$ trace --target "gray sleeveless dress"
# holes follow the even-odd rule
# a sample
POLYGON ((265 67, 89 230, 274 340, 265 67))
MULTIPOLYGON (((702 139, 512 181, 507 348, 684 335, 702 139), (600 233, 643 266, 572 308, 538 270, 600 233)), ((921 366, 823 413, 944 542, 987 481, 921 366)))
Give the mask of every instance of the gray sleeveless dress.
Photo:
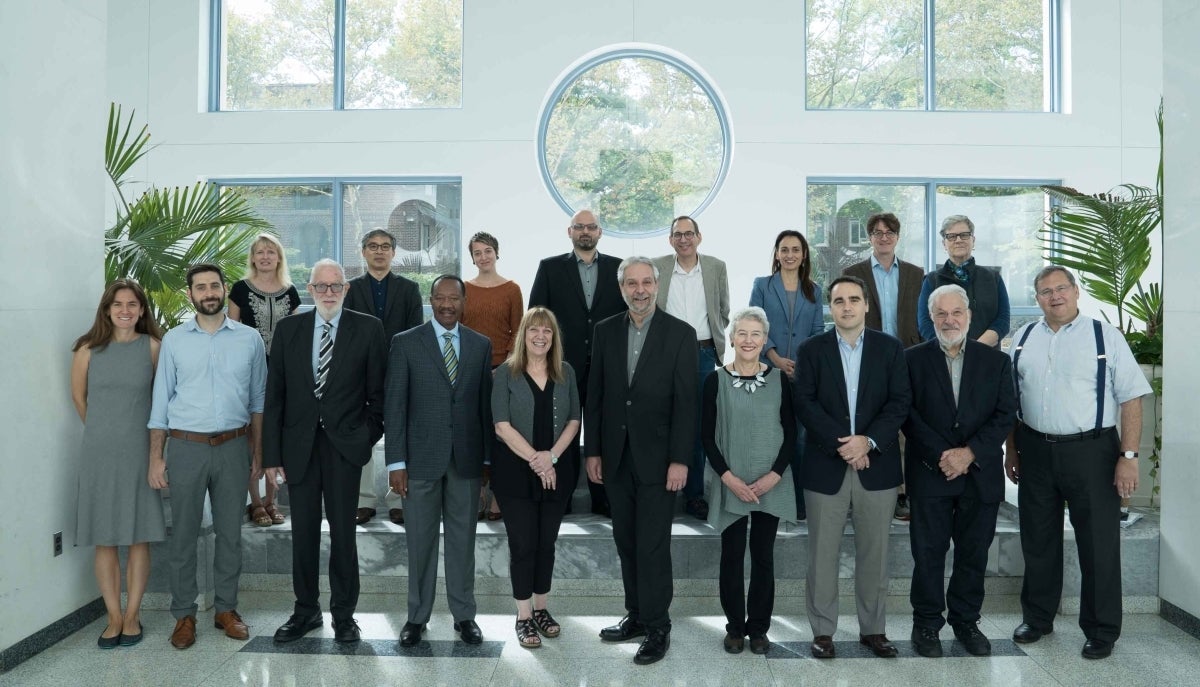
MULTIPOLYGON (((753 393, 732 386, 733 376, 723 367, 717 369, 718 381, 715 441, 731 471, 748 483, 770 471, 779 453, 784 436, 780 421, 781 394, 789 391, 778 368, 769 369, 764 375, 766 384, 753 393)), ((795 492, 792 477, 787 473, 757 504, 743 502, 718 479, 710 480, 708 523, 719 531, 753 511, 763 511, 789 522, 794 522, 796 513, 795 492)))
POLYGON ((147 478, 149 451, 149 432, 147 425, 150 413, 153 371, 149 336, 142 335, 133 341, 125 343, 112 342, 103 349, 92 352, 88 370, 87 413, 80 454, 75 545, 83 546, 113 546, 165 540, 163 503, 159 492, 150 487, 147 478))

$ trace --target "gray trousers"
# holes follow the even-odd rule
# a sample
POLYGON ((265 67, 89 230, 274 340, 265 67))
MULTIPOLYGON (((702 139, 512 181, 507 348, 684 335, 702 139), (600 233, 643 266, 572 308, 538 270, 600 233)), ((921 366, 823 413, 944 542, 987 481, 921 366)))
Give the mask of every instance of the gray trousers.
POLYGON ((478 503, 481 484, 481 478, 468 479, 455 475, 451 466, 440 480, 409 480, 409 490, 406 500, 405 523, 408 554, 408 622, 425 625, 431 616, 437 581, 439 538, 439 525, 444 524, 445 551, 444 562, 448 606, 455 621, 473 620, 477 612, 474 593, 475 571, 475 545, 478 503))
POLYGON ((251 462, 248 442, 240 436, 214 448, 197 442, 168 438, 165 458, 167 467, 172 523, 168 545, 170 572, 171 612, 176 619, 196 615, 198 609, 197 560, 197 540, 200 530, 206 492, 210 500, 215 538, 213 573, 214 602, 216 613, 236 609, 241 562, 241 529, 245 512, 246 490, 251 462))
POLYGON ((810 538, 809 560, 807 576, 806 608, 814 636, 832 635, 836 632, 838 619, 838 586, 840 550, 848 511, 852 509, 851 516, 854 532, 855 564, 855 590, 860 634, 865 635, 885 633, 889 533, 897 496, 897 488, 874 491, 864 489, 856 471, 848 466, 843 484, 836 494, 830 495, 804 490, 810 538))

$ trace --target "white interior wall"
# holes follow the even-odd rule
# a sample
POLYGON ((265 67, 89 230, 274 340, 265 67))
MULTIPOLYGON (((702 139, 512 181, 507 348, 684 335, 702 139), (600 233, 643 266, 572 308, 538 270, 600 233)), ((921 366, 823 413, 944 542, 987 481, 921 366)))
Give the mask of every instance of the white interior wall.
POLYGON ((92 548, 73 548, 76 481, 81 425, 69 398, 70 344, 89 327, 103 287, 103 150, 105 103, 106 0, 47 0, 36 3, 0 2, 0 152, 0 206, 6 214, 0 230, 5 266, 0 272, 0 341, 4 341, 3 393, 0 397, 0 524, 0 652, 98 597, 92 573, 92 548), (64 554, 52 556, 52 533, 64 532, 64 554))

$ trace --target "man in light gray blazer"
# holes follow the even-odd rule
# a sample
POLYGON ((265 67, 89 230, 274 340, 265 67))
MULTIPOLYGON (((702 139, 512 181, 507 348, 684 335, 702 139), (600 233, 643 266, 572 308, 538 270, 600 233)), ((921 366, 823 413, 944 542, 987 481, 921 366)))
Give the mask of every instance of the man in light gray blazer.
MULTIPOLYGON (((696 332, 698 352, 697 414, 701 405, 700 394, 707 376, 721 363, 726 344, 726 330, 729 324, 729 293, 726 264, 718 258, 697 254, 702 239, 698 223, 687 215, 676 218, 672 223, 669 238, 675 253, 653 259, 659 274, 659 288, 655 307, 690 324, 696 332)), ((705 456, 697 422, 697 432, 692 460, 683 492, 686 512, 701 520, 707 520, 708 506, 704 498, 705 456)))
POLYGON ((396 335, 392 340, 385 389, 385 448, 391 489, 405 498, 409 577, 407 621, 400 634, 401 647, 416 646, 431 614, 436 587, 439 525, 444 523, 446 589, 455 629, 465 643, 481 644, 483 635, 475 622, 476 604, 474 599, 476 506, 494 438, 490 407, 492 383, 490 339, 459 324, 467 296, 461 278, 442 274, 432 283, 430 298, 434 320, 396 335))

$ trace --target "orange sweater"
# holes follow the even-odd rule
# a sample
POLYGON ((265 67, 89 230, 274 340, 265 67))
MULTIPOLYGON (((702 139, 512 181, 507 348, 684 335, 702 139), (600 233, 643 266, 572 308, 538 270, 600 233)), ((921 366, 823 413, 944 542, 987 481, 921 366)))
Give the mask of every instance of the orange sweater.
POLYGON ((498 286, 492 287, 481 287, 466 282, 467 295, 462 324, 488 337, 492 344, 492 366, 495 367, 505 361, 512 351, 514 344, 514 338, 524 312, 523 296, 520 287, 512 280, 498 286))

